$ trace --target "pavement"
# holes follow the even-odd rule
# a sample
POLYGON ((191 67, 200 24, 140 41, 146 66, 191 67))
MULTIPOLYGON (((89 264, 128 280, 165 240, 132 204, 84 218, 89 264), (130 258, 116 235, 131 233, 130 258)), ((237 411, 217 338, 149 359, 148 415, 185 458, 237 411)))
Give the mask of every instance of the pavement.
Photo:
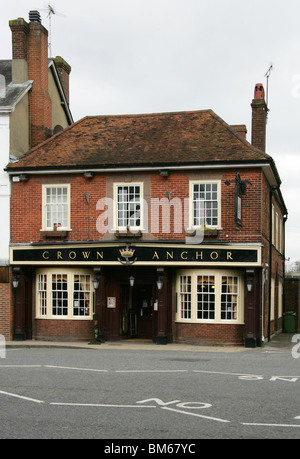
MULTIPOLYGON (((101 351, 106 349, 127 350, 137 350, 174 351, 212 352, 237 352, 261 350, 268 352, 281 352, 290 351, 297 341, 292 342, 292 338, 297 333, 280 333, 272 337, 270 341, 264 343, 262 347, 251 348, 247 348, 243 346, 202 345, 198 345, 175 343, 169 343, 165 345, 158 345, 149 340, 127 339, 128 340, 99 343, 79 341, 75 342, 40 341, 36 340, 12 341, 5 341, 6 349, 27 348, 48 348, 81 349, 92 349, 101 351)), ((300 333, 298 336, 300 341, 300 333)))

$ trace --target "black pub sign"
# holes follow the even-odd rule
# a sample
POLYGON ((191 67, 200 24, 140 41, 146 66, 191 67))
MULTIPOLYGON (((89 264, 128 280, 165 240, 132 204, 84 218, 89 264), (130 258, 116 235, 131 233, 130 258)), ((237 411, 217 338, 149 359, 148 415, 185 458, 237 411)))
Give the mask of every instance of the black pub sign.
POLYGON ((121 263, 125 265, 129 265, 136 262, 149 263, 162 263, 166 264, 177 263, 240 263, 255 264, 259 263, 259 254, 257 248, 213 247, 215 248, 199 247, 187 247, 183 246, 177 247, 159 246, 125 246, 59 247, 49 247, 13 248, 11 258, 12 264, 21 263, 49 263, 62 263, 66 262, 87 263, 121 263))

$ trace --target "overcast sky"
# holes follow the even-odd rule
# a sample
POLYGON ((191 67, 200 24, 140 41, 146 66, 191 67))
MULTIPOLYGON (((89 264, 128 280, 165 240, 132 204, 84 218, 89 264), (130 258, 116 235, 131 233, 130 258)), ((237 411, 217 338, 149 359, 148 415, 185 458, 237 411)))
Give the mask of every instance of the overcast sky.
MULTIPOLYGON (((266 89, 267 83, 266 72, 272 64, 273 68, 269 76, 268 95, 269 113, 267 127, 267 153, 275 159, 282 182, 281 188, 289 214, 286 230, 286 257, 295 260, 300 260, 300 74, 300 0, 164 0, 57 0, 50 2, 57 14, 51 16, 51 44, 52 56, 60 55, 71 65, 70 86, 70 106, 75 121, 87 115, 143 113, 211 109, 229 124, 246 124, 248 130, 247 139, 251 141, 251 104, 256 83, 263 83, 266 89)), ((29 10, 39 9, 43 25, 49 30, 47 3, 43 0, 13 0, 1 3, 0 33, 1 47, 1 59, 11 58, 11 34, 8 24, 8 20, 23 17, 27 22, 29 10)))

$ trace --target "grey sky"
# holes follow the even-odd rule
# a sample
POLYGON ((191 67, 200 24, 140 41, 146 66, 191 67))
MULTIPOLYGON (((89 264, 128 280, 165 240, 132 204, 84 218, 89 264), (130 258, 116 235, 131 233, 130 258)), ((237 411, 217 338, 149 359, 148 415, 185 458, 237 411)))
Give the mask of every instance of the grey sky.
MULTIPOLYGON (((263 83, 266 89, 266 73, 271 63, 273 67, 269 80, 269 114, 267 128, 267 152, 275 159, 282 182, 282 192, 289 212, 286 241, 286 256, 294 260, 300 259, 300 213, 298 208, 300 197, 300 31, 299 27, 300 9, 300 0, 196 0, 57 0, 50 3, 58 14, 51 16, 51 42, 52 56, 60 55, 72 66, 70 84, 70 104, 73 116, 77 120, 87 115, 161 112, 212 109, 229 124, 246 124, 248 131, 247 140, 251 139, 251 104, 255 83, 263 83)), ((40 9, 43 25, 49 29, 49 20, 47 16, 47 3, 43 0, 13 0, 2 5, 0 23, 1 59, 11 58, 11 34, 7 21, 21 17, 28 21, 28 10, 40 9)))

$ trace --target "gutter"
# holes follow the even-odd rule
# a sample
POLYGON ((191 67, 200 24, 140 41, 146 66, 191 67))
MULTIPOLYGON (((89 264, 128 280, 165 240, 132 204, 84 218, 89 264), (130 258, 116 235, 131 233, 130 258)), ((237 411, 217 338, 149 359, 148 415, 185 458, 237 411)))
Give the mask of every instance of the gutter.
MULTIPOLYGON (((98 167, 88 166, 90 167, 77 168, 73 166, 69 168, 67 166, 47 169, 43 168, 35 167, 31 169, 24 167, 10 167, 9 165, 4 169, 10 174, 17 174, 21 172, 32 174, 54 174, 77 173, 93 172, 97 173, 110 172, 134 172, 172 170, 206 169, 234 168, 232 167, 245 168, 262 167, 271 166, 269 162, 252 162, 240 163, 234 162, 230 163, 227 161, 226 163, 213 161, 215 162, 202 164, 200 163, 184 165, 169 165, 164 163, 158 166, 147 165, 145 166, 124 166, 120 167, 116 166, 102 167, 98 167)), ((276 174, 272 174, 274 179, 276 174)))

